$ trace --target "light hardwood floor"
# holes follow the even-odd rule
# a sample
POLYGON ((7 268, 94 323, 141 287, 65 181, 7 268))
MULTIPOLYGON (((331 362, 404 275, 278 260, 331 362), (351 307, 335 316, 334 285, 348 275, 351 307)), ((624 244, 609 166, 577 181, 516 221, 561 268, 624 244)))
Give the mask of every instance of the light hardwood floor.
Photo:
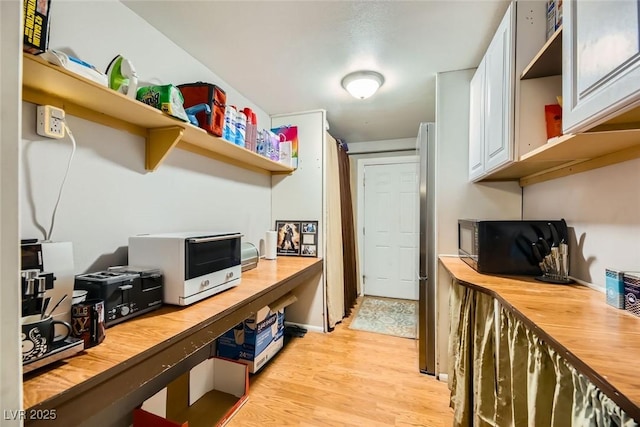
POLYGON ((388 426, 452 426, 452 410, 448 408, 449 394, 446 383, 419 373, 417 365, 417 341, 408 339, 348 329, 349 319, 342 323, 332 333, 324 334, 310 332, 303 338, 293 338, 263 370, 251 378, 250 398, 230 422, 228 427, 275 426, 350 426, 365 427, 388 426))

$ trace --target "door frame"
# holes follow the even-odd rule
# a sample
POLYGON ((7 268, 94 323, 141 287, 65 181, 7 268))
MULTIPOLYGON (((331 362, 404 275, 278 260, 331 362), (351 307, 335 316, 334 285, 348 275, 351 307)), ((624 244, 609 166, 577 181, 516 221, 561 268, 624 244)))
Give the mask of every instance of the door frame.
POLYGON ((373 158, 358 159, 357 164, 357 212, 356 221, 357 237, 358 259, 359 272, 360 276, 358 281, 362 284, 358 290, 358 296, 364 295, 364 236, 363 232, 364 222, 364 185, 365 167, 371 165, 400 164, 415 163, 419 163, 419 155, 411 155, 409 156, 401 156, 373 158))
MULTIPOLYGON (((20 239, 19 228, 20 211, 19 185, 24 184, 20 178, 20 144, 22 137, 22 20, 23 1, 0 1, 0 38, 2 42, 0 49, 0 63, 2 67, 0 74, 0 87, 2 95, 0 102, 0 111, 2 118, 0 125, 0 135, 2 142, 0 153, 0 206, 0 279, 3 285, 0 289, 0 305, 3 320, 0 326, 0 340, 3 344, 0 350, 0 383, 2 387, 0 394, 0 407, 4 410, 13 410, 16 416, 18 410, 23 410, 22 368, 20 337, 20 256, 20 239)), ((22 426, 23 422, 18 415, 10 420, 6 418, 2 422, 3 426, 22 426)))

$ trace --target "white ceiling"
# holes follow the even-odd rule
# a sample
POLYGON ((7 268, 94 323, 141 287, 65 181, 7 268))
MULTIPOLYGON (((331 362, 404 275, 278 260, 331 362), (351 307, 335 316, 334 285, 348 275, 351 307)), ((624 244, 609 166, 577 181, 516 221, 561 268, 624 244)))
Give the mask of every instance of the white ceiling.
POLYGON ((368 1, 132 1, 123 3, 208 67, 237 90, 270 114, 326 108, 331 134, 348 142, 355 142, 416 137, 419 121, 435 121, 435 73, 477 67, 510 0, 368 1), (362 69, 371 69, 384 74, 385 83, 377 94, 366 100, 353 99, 340 85, 343 75, 362 69))

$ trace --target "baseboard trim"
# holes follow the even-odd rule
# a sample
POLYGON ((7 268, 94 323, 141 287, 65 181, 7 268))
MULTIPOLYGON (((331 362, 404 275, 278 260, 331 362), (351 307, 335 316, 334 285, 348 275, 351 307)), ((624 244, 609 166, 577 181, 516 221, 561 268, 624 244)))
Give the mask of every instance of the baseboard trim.
POLYGON ((292 325, 301 327, 305 329, 308 331, 320 333, 324 333, 324 332, 323 328, 316 326, 304 324, 297 323, 293 322, 285 321, 285 326, 289 326, 292 325))
POLYGON ((437 379, 442 382, 448 382, 448 374, 444 373, 440 373, 437 375, 437 379))

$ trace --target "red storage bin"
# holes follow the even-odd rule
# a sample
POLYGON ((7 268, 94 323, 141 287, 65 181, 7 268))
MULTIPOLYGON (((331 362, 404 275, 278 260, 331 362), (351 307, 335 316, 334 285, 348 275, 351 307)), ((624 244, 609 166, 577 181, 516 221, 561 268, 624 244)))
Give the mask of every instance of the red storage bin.
POLYGON ((208 83, 200 82, 178 85, 184 99, 184 109, 200 104, 208 104, 211 109, 211 115, 204 112, 197 113, 196 117, 199 123, 199 127, 216 136, 221 137, 224 123, 224 115, 226 104, 226 93, 218 86, 208 83))

